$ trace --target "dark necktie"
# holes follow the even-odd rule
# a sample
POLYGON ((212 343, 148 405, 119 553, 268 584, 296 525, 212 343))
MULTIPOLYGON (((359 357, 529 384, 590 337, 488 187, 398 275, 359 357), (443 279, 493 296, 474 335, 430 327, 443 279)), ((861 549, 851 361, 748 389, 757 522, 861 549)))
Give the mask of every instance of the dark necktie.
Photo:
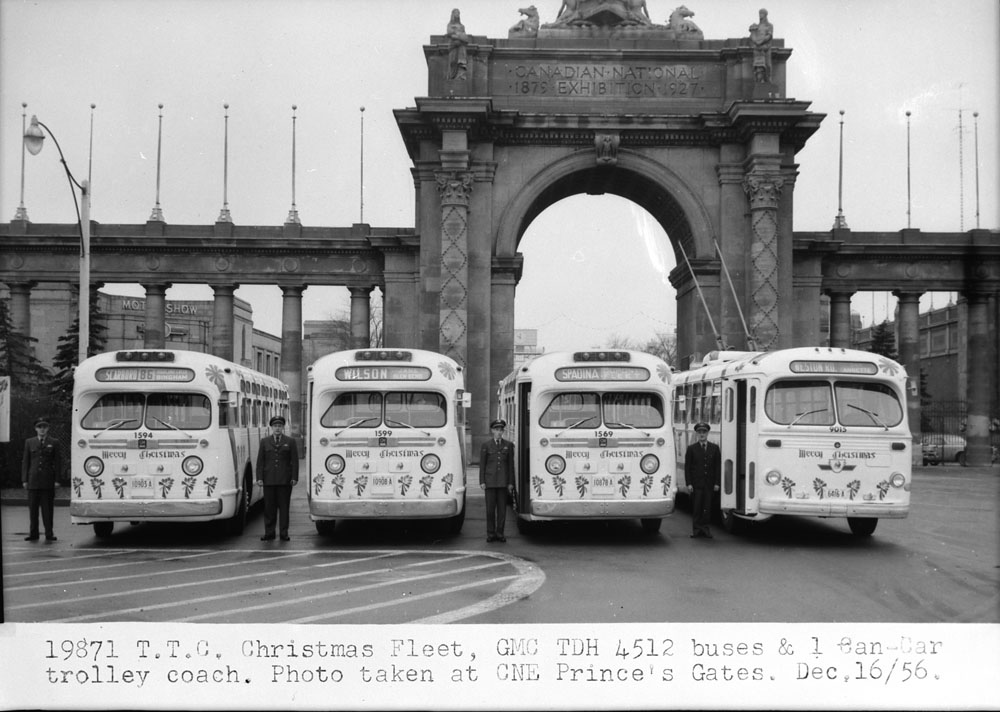
POLYGON ((702 443, 703 451, 703 452, 707 452, 707 443, 702 443))

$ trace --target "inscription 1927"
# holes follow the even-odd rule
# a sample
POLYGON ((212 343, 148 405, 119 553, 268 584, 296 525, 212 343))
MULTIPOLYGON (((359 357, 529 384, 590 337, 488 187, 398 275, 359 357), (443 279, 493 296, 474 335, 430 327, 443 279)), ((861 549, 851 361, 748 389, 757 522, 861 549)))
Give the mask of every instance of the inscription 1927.
POLYGON ((679 64, 646 64, 506 63, 497 77, 493 94, 547 97, 596 97, 697 99, 721 97, 721 71, 714 66, 679 64))

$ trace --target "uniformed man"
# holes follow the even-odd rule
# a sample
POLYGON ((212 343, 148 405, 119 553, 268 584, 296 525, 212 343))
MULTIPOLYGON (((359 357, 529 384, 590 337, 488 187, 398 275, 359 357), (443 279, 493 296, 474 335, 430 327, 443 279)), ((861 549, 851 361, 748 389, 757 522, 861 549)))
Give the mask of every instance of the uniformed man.
POLYGON ((28 495, 29 517, 29 533, 25 541, 35 541, 39 539, 39 511, 40 511, 47 541, 57 540, 53 529, 55 490, 57 480, 63 476, 64 464, 61 448, 54 438, 49 435, 49 421, 45 418, 39 418, 35 422, 36 437, 29 438, 25 443, 22 462, 22 484, 28 495))
POLYGON ((496 419, 491 424, 491 437, 481 446, 479 475, 480 485, 484 490, 486 501, 487 542, 507 542, 504 533, 508 493, 512 493, 515 481, 514 464, 514 444, 502 437, 507 424, 503 419, 496 419))
POLYGON ((275 415, 269 422, 272 434, 262 439, 260 444, 255 471, 257 487, 262 487, 264 504, 265 530, 261 541, 270 541, 275 539, 276 523, 282 542, 290 539, 288 532, 290 515, 289 511, 292 488, 297 484, 299 463, 296 441, 284 434, 285 418, 275 415))
POLYGON ((710 425, 704 422, 700 422, 695 425, 698 440, 691 444, 686 451, 684 469, 688 492, 692 494, 692 538, 704 537, 713 538, 709 528, 712 505, 713 491, 718 493, 721 473, 721 452, 718 446, 708 440, 710 425))

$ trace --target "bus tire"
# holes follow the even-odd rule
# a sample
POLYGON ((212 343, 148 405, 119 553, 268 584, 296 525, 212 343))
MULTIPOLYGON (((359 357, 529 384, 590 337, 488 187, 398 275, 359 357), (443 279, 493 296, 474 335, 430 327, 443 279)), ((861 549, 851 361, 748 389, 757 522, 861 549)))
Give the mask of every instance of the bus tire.
POLYGON ((234 536, 241 535, 245 529, 248 517, 249 505, 251 494, 250 488, 251 484, 248 476, 244 476, 243 486, 239 495, 239 501, 233 516, 227 523, 227 533, 234 536))
POLYGON ((738 535, 744 531, 745 523, 742 519, 735 515, 732 509, 722 509, 720 512, 721 522, 724 530, 731 534, 738 535))
POLYGON ((466 512, 466 502, 464 494, 463 496, 461 512, 447 520, 447 531, 450 536, 458 536, 460 533, 464 524, 466 512))
POLYGON ((113 522, 95 522, 93 525, 95 536, 100 539, 105 539, 110 538, 113 530, 114 524, 113 522))
POLYGON ((534 524, 535 523, 519 516, 516 519, 516 527, 519 533, 523 536, 530 535, 535 529, 534 524))
POLYGON ((322 536, 333 536, 335 529, 336 520, 315 520, 315 526, 318 534, 322 536))
POLYGON ((853 535, 857 537, 867 537, 871 536, 876 528, 878 522, 878 518, 870 518, 848 517, 848 524, 853 535))
POLYGON ((655 534, 659 532, 662 524, 662 518, 644 518, 640 520, 643 532, 650 534, 655 534))

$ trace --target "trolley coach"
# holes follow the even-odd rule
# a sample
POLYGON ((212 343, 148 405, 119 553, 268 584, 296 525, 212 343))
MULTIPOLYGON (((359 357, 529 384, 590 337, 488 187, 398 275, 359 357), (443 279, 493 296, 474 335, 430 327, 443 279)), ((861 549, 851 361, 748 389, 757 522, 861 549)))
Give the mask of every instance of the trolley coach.
POLYGON ((204 353, 181 350, 131 350, 99 354, 84 361, 74 372, 71 521, 76 524, 92 524, 97 537, 109 537, 116 521, 202 522, 220 520, 231 534, 241 533, 250 507, 262 496, 252 485, 259 439, 266 433, 269 417, 288 414, 288 388, 279 380, 204 353))
POLYGON ((673 412, 679 488, 686 488, 682 462, 687 446, 695 440, 694 425, 701 421, 711 424, 710 438, 721 447, 722 465, 719 505, 724 527, 733 532, 748 522, 762 522, 777 514, 845 518, 853 535, 871 536, 880 518, 904 518, 908 515, 911 483, 911 438, 906 415, 906 372, 900 364, 874 353, 846 349, 803 347, 769 352, 711 352, 699 367, 675 374, 673 412))
POLYGON ((515 502, 519 530, 524 531, 532 521, 639 518, 644 531, 654 533, 660 530, 663 517, 673 513, 676 489, 673 442, 669 421, 670 366, 653 355, 632 351, 585 351, 577 352, 555 352, 536 357, 503 379, 499 386, 499 415, 508 422, 508 431, 516 447, 517 480, 515 502))
POLYGON ((310 366, 308 376, 310 437, 309 458, 309 512, 319 534, 333 534, 336 519, 445 519, 452 535, 460 532, 466 513, 466 489, 465 412, 472 400, 465 390, 463 369, 451 358, 432 352, 413 349, 365 349, 340 352, 321 357, 310 366))

